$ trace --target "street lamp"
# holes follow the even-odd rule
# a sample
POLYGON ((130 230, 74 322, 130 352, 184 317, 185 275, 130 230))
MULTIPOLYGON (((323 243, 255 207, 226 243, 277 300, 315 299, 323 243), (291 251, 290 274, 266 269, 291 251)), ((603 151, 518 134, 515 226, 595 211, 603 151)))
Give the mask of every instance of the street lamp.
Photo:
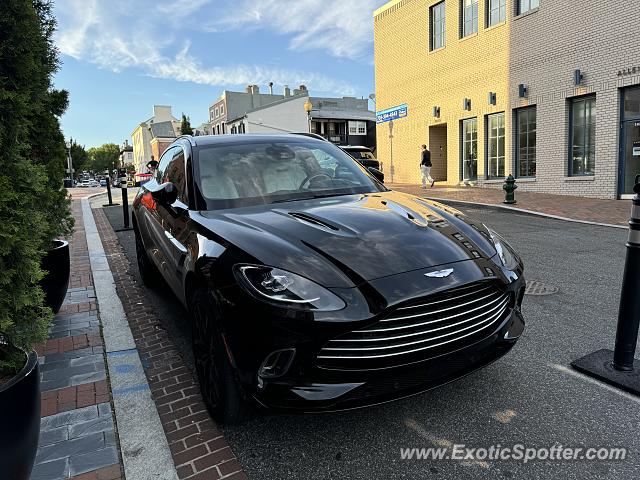
POLYGON ((310 134, 311 132, 311 113, 313 108, 313 104, 308 97, 307 99, 303 106, 305 111, 307 115, 308 125, 308 130, 310 134))

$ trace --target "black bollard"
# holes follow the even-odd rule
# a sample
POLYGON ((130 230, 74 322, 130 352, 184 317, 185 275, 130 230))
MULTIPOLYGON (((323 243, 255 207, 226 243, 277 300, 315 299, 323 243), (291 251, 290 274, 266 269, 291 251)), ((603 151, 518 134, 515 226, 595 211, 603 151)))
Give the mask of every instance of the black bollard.
POLYGON ((127 181, 126 170, 120 169, 118 173, 122 192, 123 214, 123 218, 124 224, 123 228, 116 231, 124 231, 131 230, 129 219, 129 209, 128 202, 127 185, 127 181))
POLYGON ((640 325, 640 269, 640 175, 637 175, 634 189, 635 195, 633 200, 628 241, 626 245, 627 251, 623 280, 616 336, 615 348, 613 352, 606 349, 600 350, 572 362, 572 366, 583 373, 597 378, 629 392, 640 395, 640 362, 634 359, 640 325))
POLYGON ((119 205, 117 203, 113 203, 112 199, 111 186, 111 180, 110 173, 108 170, 104 172, 107 176, 107 189, 108 199, 109 203, 104 205, 103 206, 103 207, 119 205))

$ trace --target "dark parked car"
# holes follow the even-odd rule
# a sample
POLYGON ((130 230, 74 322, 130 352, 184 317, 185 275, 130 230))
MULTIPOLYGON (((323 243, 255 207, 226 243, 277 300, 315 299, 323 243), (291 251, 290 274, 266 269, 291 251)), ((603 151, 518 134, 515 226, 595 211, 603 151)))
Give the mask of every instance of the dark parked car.
POLYGON ((360 163, 366 167, 371 167, 381 171, 381 166, 379 161, 378 161, 370 148, 363 146, 341 146, 341 148, 354 158, 360 163))
POLYGON ((191 314, 194 356, 202 393, 213 415, 223 423, 240 420, 252 404, 284 411, 340 410, 374 404, 421 392, 467 374, 498 359, 513 346, 525 328, 520 308, 524 293, 523 263, 513 249, 497 234, 448 206, 386 189, 368 171, 332 143, 301 136, 245 136, 181 137, 163 155, 155 176, 139 190, 134 203, 133 214, 139 268, 145 284, 164 278, 191 314))

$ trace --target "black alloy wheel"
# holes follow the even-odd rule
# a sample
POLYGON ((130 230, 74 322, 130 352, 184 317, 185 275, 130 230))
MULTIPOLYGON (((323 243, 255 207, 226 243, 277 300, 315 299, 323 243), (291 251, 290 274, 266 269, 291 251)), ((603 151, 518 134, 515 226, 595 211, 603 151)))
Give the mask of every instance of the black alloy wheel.
POLYGON ((239 381, 227 354, 219 321, 220 316, 218 307, 210 292, 204 288, 199 288, 191 298, 190 310, 192 315, 192 331, 194 358, 201 392, 209 411, 215 420, 223 424, 238 424, 248 416, 249 412, 248 403, 240 387, 239 381))

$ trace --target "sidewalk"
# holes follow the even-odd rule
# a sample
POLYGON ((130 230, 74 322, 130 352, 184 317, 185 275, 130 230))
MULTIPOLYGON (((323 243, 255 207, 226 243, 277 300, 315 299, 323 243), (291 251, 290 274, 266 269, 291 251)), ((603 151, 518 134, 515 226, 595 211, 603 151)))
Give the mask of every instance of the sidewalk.
POLYGON ((627 227, 630 214, 631 203, 627 200, 608 200, 518 191, 515 193, 517 204, 508 206, 504 204, 504 193, 503 189, 463 187, 438 187, 423 189, 418 185, 409 184, 387 183, 387 188, 431 199, 457 201, 475 204, 483 204, 524 210, 550 216, 578 221, 627 227))
POLYGON ((75 199, 72 204, 72 211, 76 224, 74 233, 70 241, 71 271, 70 284, 65 301, 50 330, 50 339, 37 347, 41 371, 41 428, 40 443, 31 480, 58 480, 70 478, 77 480, 124 480, 109 386, 105 365, 105 352, 101 335, 99 318, 80 201, 75 199))

